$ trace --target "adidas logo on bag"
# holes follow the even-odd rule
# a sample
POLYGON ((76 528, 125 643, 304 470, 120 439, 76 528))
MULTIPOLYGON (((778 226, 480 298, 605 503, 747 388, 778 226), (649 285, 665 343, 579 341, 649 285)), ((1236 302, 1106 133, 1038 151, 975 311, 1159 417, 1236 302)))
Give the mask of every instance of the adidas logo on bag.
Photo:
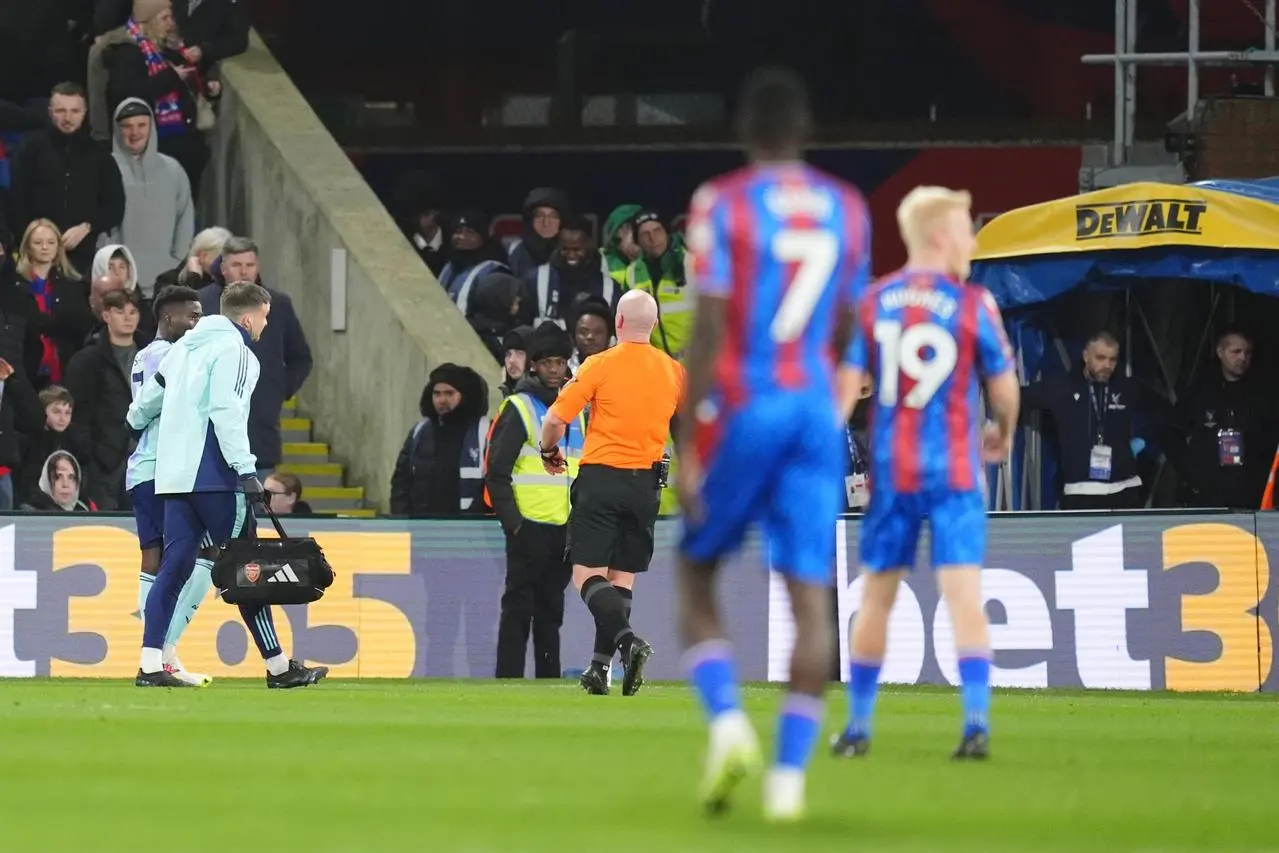
POLYGON ((286 563, 280 567, 272 577, 268 579, 267 583, 284 582, 300 583, 299 579, 290 565, 286 563))

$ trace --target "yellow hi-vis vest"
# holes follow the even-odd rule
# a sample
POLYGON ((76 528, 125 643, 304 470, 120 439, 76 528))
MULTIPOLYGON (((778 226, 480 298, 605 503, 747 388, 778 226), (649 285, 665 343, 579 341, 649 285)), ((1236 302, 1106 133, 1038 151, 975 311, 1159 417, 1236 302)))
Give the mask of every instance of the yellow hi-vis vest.
POLYGON ((570 511, 570 489, 579 469, 585 438, 585 419, 581 415, 568 425, 559 445, 563 451, 567 462, 566 474, 553 475, 545 472, 540 451, 542 424, 549 408, 530 394, 522 393, 507 397, 499 408, 499 415, 506 406, 513 406, 520 415, 526 431, 526 442, 521 448, 512 472, 512 484, 516 503, 523 517, 533 522, 554 525, 567 525, 570 511))
POLYGON ((645 258, 631 264, 627 270, 627 289, 641 289, 647 291, 656 301, 658 308, 658 320, 650 339, 653 346, 664 351, 675 359, 682 361, 691 338, 696 300, 696 291, 692 281, 687 281, 682 287, 662 269, 657 270, 658 281, 654 283, 650 264, 645 258))

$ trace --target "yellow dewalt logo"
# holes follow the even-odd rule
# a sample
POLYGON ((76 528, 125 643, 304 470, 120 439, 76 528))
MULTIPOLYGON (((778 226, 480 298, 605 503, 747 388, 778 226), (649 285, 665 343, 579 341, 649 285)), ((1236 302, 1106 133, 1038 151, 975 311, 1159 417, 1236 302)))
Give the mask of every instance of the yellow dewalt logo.
POLYGON ((1166 199, 1151 199, 1118 204, 1076 205, 1076 240, 1123 238, 1165 233, 1190 234, 1201 234, 1207 207, 1206 202, 1166 199))

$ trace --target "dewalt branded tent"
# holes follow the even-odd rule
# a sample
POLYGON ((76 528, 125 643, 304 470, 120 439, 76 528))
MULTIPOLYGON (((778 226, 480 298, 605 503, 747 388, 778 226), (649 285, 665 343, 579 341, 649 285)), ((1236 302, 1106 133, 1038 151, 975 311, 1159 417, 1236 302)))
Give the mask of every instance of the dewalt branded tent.
MULTIPOLYGON (((1142 182, 1124 185, 1013 210, 996 217, 979 232, 971 279, 989 288, 1005 314, 1025 382, 1047 373, 1076 369, 1085 328, 1080 323, 1073 338, 1063 330, 1064 319, 1083 302, 1092 309, 1091 325, 1121 329, 1125 370, 1132 376, 1134 351, 1147 361, 1137 373, 1151 379, 1156 373, 1170 399, 1194 379, 1195 365, 1204 360, 1219 311, 1234 319, 1238 289, 1279 298, 1279 177, 1250 181, 1206 181, 1185 185, 1142 182), (1188 369, 1169 367, 1179 350, 1188 369)), ((1025 453, 994 483, 992 509, 1047 507, 1055 464, 1041 452, 1037 431, 1023 442, 1025 453)))

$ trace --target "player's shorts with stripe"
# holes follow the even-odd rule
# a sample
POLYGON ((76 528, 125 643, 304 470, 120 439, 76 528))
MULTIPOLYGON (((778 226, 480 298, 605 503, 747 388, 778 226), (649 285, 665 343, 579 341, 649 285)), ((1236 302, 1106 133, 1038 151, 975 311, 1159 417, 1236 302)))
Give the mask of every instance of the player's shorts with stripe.
POLYGON ((163 543, 164 521, 164 500, 155 494, 155 481, 141 482, 129 491, 132 502, 132 507, 139 543, 142 550, 161 547, 163 543))
POLYGON ((918 539, 925 519, 930 522, 931 566, 978 565, 983 564, 986 547, 986 499, 981 491, 957 491, 942 489, 902 495, 890 491, 872 490, 871 501, 859 531, 859 563, 870 571, 887 571, 900 568, 912 569, 915 565, 918 539))
POLYGON ((714 426, 698 425, 697 430, 720 429, 719 436, 701 436, 707 443, 702 499, 703 515, 699 523, 685 516, 681 550, 688 559, 704 562, 721 559, 739 548, 752 525, 761 525, 773 570, 806 583, 826 584, 832 581, 835 552, 835 524, 844 504, 844 478, 847 472, 847 446, 829 395, 780 393, 754 399, 738 411, 723 414, 714 426))

